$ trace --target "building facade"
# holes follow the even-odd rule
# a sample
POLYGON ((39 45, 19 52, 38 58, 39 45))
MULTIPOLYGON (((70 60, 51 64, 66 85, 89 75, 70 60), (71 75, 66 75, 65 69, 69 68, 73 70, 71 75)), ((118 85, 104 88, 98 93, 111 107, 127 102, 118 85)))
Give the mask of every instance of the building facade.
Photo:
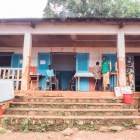
MULTIPOLYGON (((115 71, 114 67, 114 63, 117 62, 117 77, 111 77, 111 84, 113 85, 113 80, 115 85, 117 85, 116 79, 118 79, 118 86, 126 86, 126 69, 125 62, 126 56, 131 56, 135 64, 135 79, 134 90, 139 90, 140 76, 139 72, 140 52, 140 25, 138 19, 111 19, 83 18, 67 18, 65 21, 61 19, 0 19, 0 58, 1 78, 5 77, 7 72, 8 68, 20 68, 23 69, 18 72, 22 73, 21 84, 21 90, 30 90, 30 74, 37 74, 44 75, 41 81, 41 89, 44 90, 47 77, 45 72, 49 65, 51 64, 54 70, 56 71, 58 79, 61 79, 61 90, 68 90, 68 82, 71 78, 72 73, 76 70, 76 73, 90 73, 95 65, 97 61, 102 63, 102 56, 106 56, 108 61, 112 62, 112 71, 115 71), (3 68, 7 68, 5 71, 2 71, 3 68), (5 73, 4 76, 1 74, 5 73)), ((80 80, 80 91, 94 91, 95 81, 93 77, 89 77, 83 78, 83 76, 80 80)), ((112 85, 111 90, 114 90, 112 85)), ((34 87, 35 89, 36 87, 35 82, 34 87)), ((77 83, 76 88, 77 90, 77 83)))

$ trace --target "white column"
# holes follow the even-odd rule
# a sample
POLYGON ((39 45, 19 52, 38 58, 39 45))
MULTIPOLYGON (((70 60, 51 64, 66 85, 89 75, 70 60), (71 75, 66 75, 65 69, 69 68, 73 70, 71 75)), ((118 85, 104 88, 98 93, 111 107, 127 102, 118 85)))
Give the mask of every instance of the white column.
POLYGON ((24 38, 23 54, 23 59, 22 74, 22 82, 21 89, 24 90, 28 90, 29 88, 30 73, 30 68, 31 56, 32 42, 32 37, 31 33, 25 33, 24 38))
POLYGON ((117 46, 117 58, 118 72, 118 82, 119 86, 124 87, 122 86, 126 86, 126 73, 125 58, 125 37, 123 32, 121 32, 121 29, 118 33, 117 46))

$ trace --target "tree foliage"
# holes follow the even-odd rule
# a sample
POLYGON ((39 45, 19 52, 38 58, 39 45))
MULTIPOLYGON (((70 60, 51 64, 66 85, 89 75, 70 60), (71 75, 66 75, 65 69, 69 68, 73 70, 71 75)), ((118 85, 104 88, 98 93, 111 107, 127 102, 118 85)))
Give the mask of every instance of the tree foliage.
POLYGON ((48 0, 47 3, 46 7, 45 7, 43 16, 47 18, 64 17, 123 17, 127 18, 129 17, 133 17, 137 18, 140 17, 140 1, 138 0, 48 0))

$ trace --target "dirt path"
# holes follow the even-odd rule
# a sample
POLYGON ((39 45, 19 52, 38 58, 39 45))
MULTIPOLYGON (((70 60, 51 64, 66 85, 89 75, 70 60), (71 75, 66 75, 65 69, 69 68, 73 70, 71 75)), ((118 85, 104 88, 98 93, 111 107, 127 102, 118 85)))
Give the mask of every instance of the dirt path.
POLYGON ((64 136, 63 137, 62 132, 48 132, 44 133, 32 132, 27 133, 17 132, 7 132, 4 134, 0 134, 0 140, 140 140, 140 130, 127 130, 120 132, 104 132, 94 131, 78 131, 74 130, 74 133, 72 135, 68 136, 64 136))

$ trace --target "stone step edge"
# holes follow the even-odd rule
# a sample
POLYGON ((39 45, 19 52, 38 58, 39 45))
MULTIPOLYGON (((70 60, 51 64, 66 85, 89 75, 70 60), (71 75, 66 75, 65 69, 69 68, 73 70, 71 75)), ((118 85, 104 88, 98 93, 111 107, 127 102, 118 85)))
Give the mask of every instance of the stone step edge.
POLYGON ((74 111, 72 112, 77 111, 86 111, 84 112, 91 111, 95 112, 93 111, 98 112, 96 111, 108 112, 106 111, 110 112, 114 111, 115 112, 122 112, 120 111, 125 112, 123 111, 128 112, 126 111, 133 112, 134 111, 139 112, 135 109, 49 109, 35 108, 8 108, 5 110, 16 111, 68 111, 66 112, 70 111, 74 111))
POLYGON ((32 98, 30 99, 34 98, 32 99, 36 98, 40 98, 44 99, 42 98, 53 99, 123 99, 123 97, 51 97, 37 96, 15 96, 15 98, 18 97, 26 97, 24 98, 30 97, 28 99, 32 98))
POLYGON ((57 104, 55 105, 59 104, 57 105, 61 104, 60 105, 62 104, 67 105, 86 105, 84 104, 89 105, 123 105, 123 103, 55 103, 57 102, 53 103, 51 101, 51 104, 50 103, 42 102, 12 102, 9 104, 44 104, 52 105, 57 104))
POLYGON ((16 119, 21 118, 25 118, 40 119, 77 119, 75 120, 80 119, 140 119, 140 116, 31 116, 17 115, 2 115, 1 117, 0 115, 0 119, 3 118, 12 118, 10 117, 14 118, 18 118, 16 119))

